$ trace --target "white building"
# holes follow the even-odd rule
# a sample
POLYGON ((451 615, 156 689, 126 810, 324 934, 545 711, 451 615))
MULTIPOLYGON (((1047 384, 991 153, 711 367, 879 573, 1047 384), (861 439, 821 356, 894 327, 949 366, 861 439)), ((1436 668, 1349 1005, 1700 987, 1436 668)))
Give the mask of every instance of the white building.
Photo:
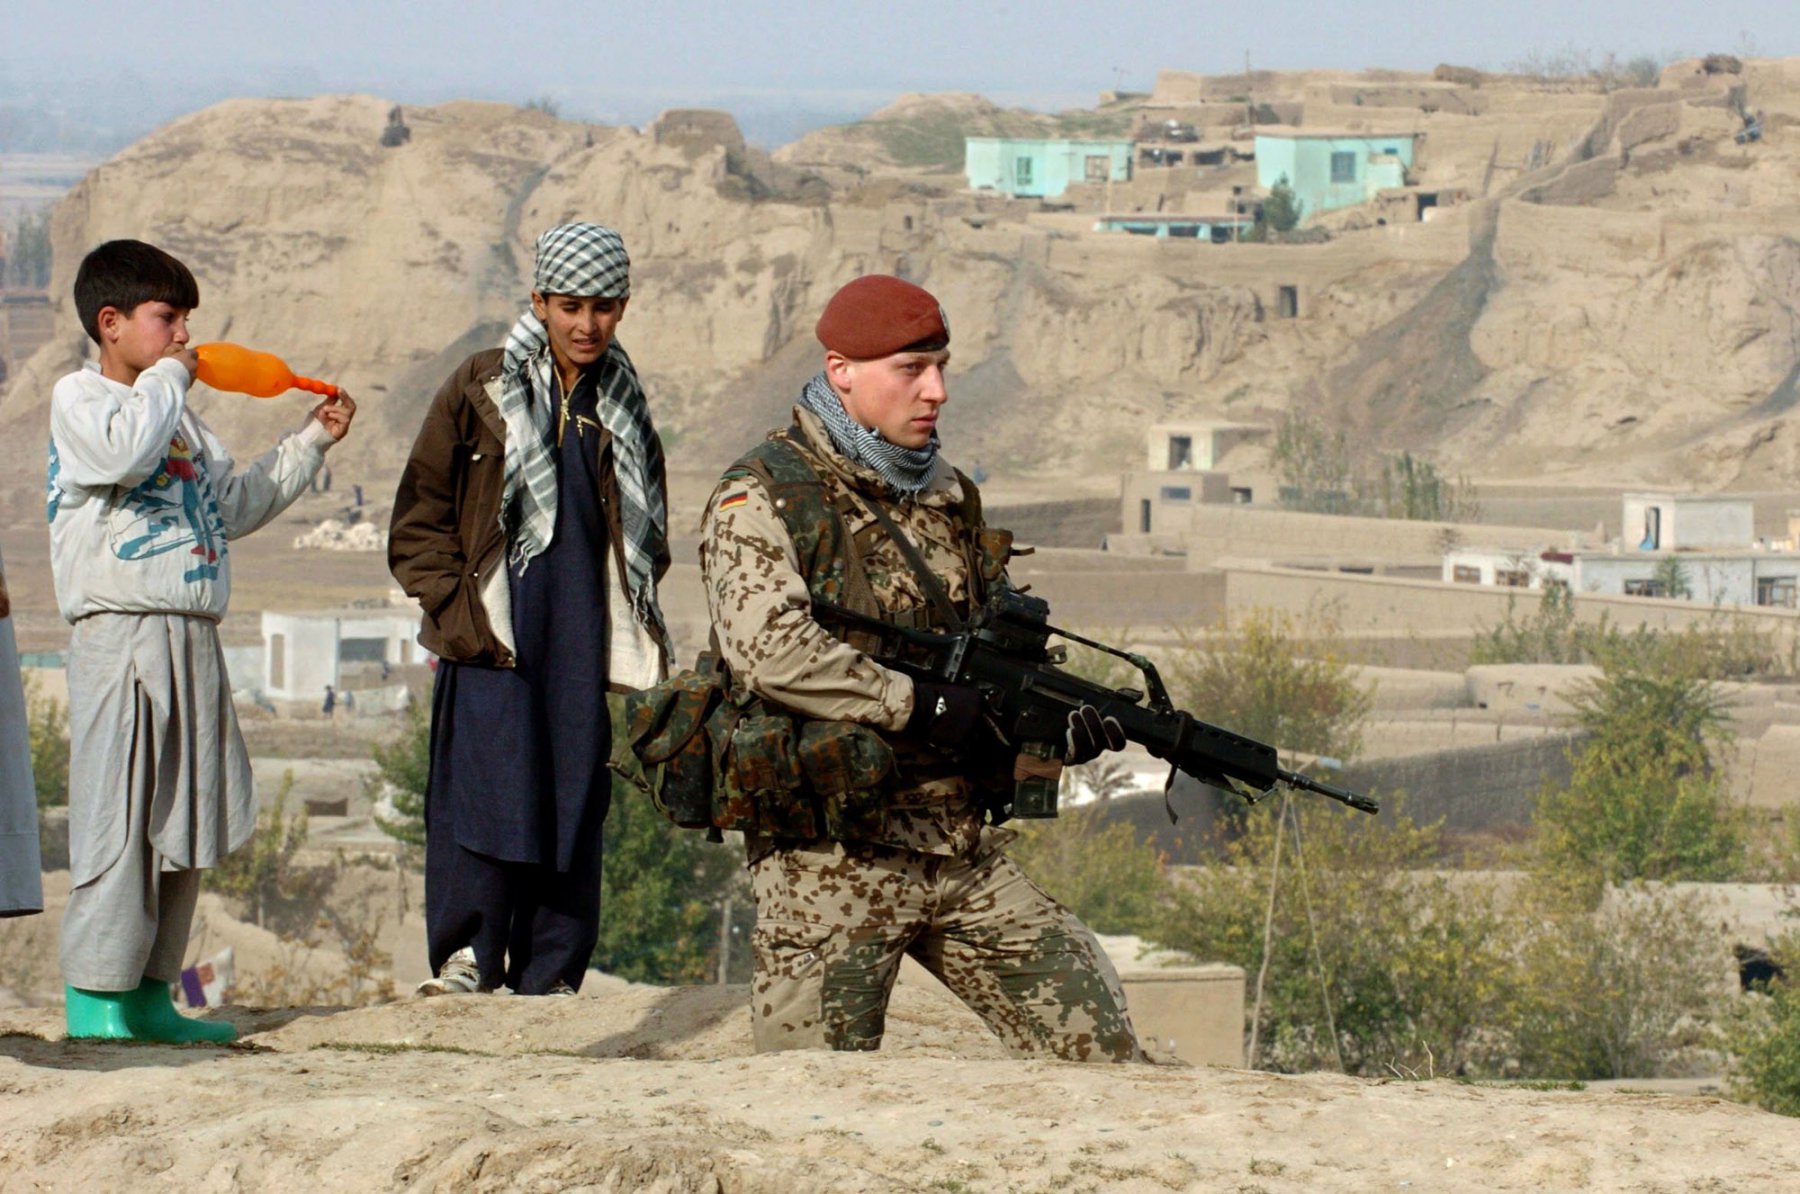
POLYGON ((327 686, 343 689, 345 668, 359 665, 396 666, 424 661, 425 651, 415 643, 422 621, 416 608, 389 607, 310 612, 265 612, 261 615, 264 644, 264 693, 272 699, 302 701, 321 700, 327 686))
POLYGON ((1121 490, 1121 535, 1109 537, 1109 547, 1125 551, 1182 550, 1191 519, 1188 512, 1196 505, 1249 502, 1250 491, 1232 486, 1228 475, 1218 469, 1221 459, 1237 444, 1268 435, 1269 428, 1261 425, 1209 421, 1152 425, 1146 433, 1146 454, 1143 468, 1124 475, 1121 490))
POLYGON ((1522 552, 1473 548, 1453 550, 1444 554, 1442 579, 1446 582, 1538 588, 1560 583, 1577 592, 1690 599, 1709 605, 1750 605, 1795 607, 1800 561, 1794 538, 1773 543, 1754 537, 1754 504, 1747 498, 1641 493, 1622 496, 1622 535, 1605 550, 1522 552))

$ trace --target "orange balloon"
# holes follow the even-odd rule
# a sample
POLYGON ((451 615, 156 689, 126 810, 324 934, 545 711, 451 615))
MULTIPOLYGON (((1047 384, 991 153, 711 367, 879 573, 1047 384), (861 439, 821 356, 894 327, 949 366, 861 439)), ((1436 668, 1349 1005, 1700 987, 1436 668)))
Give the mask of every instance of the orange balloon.
POLYGON ((295 375, 282 359, 272 354, 253 350, 232 343, 219 342, 197 345, 194 350, 198 359, 197 379, 220 390, 242 393, 261 398, 273 397, 295 388, 329 397, 336 397, 340 390, 333 384, 295 375))

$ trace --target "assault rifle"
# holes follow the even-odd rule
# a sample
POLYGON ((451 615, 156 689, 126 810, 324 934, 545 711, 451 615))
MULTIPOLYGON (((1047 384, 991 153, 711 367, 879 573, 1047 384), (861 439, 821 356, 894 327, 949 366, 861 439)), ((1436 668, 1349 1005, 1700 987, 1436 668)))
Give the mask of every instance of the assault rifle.
MULTIPOLYGON (((814 602, 820 619, 880 638, 881 646, 872 653, 883 665, 920 679, 972 687, 982 695, 990 724, 1004 744, 1044 759, 1061 757, 1070 713, 1084 704, 1093 706, 1105 717, 1117 718, 1127 738, 1172 764, 1165 796, 1178 770, 1212 786, 1235 793, 1253 805, 1278 784, 1317 793, 1367 813, 1379 812, 1377 800, 1279 766, 1275 747, 1207 723, 1174 706, 1153 663, 1140 654, 1125 652, 1048 624, 1049 605, 1042 599, 1002 586, 958 631, 947 633, 900 627, 828 603, 814 602), (1142 674, 1146 692, 1131 688, 1111 689, 1060 670, 1067 648, 1047 646, 1052 635, 1126 660, 1142 674)), ((1018 781, 1010 814, 1024 819, 1057 816, 1057 782, 1029 777, 1018 781)))

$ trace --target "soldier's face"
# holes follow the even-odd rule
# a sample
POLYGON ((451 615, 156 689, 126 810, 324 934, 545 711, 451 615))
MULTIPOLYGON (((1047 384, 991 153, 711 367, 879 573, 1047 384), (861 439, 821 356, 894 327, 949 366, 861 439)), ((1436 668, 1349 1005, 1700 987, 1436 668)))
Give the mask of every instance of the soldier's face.
POLYGON ((951 355, 947 349, 922 352, 903 352, 868 360, 852 360, 834 352, 827 354, 827 374, 852 419, 898 446, 920 450, 931 441, 941 409, 948 399, 944 372, 951 355))

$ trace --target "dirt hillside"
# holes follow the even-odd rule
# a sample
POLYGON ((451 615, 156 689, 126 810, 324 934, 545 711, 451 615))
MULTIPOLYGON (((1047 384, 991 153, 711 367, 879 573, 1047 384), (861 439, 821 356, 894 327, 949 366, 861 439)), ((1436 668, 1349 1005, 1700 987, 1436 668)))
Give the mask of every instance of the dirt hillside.
POLYGON ((465 1190, 839 1191, 843 1190, 1286 1191, 1606 1189, 1628 1191, 1787 1189, 1800 1182, 1800 1141, 1783 1120, 1714 1098, 1463 1086, 1444 1081, 1370 1081, 1212 1069, 1092 1066, 998 1059, 944 995, 904 991, 883 1053, 748 1055, 742 988, 608 989, 568 1000, 467 997, 363 1009, 230 1010, 246 1036, 231 1050, 61 1042, 53 1010, 0 1011, 0 1189, 83 1190, 149 1182, 182 1187, 465 1190))
MULTIPOLYGON (((1319 412, 1374 446, 1415 449, 1486 480, 1555 476, 1611 484, 1778 485, 1800 464, 1791 407, 1800 395, 1800 205, 1790 186, 1800 162, 1800 60, 1747 62, 1738 75, 1703 75, 1694 62, 1671 64, 1655 88, 1491 77, 1464 84, 1387 72, 1253 76, 1256 118, 1324 128, 1420 131, 1419 186, 1465 198, 1425 223, 1377 224, 1368 212, 1326 218, 1324 243, 1216 246, 1092 232, 1099 209, 1214 204, 1247 174, 1146 168, 1116 192, 1090 183, 1050 206, 971 195, 941 159, 965 132, 1115 133, 1179 116, 1199 121, 1208 140, 1250 145, 1230 97, 1244 82, 1189 84, 1170 71, 1156 94, 1050 118, 1008 111, 971 96, 909 96, 858 125, 815 133, 770 157, 744 148, 727 122, 671 118, 642 130, 584 125, 505 105, 457 103, 405 112, 412 140, 392 149, 378 143, 390 105, 372 97, 227 102, 173 123, 98 168, 56 208, 54 295, 65 294, 82 251, 107 236, 160 240, 194 264, 203 288, 198 335, 254 343, 348 385, 366 401, 363 429, 334 462, 338 476, 387 487, 436 383, 466 351, 496 343, 523 302, 532 236, 547 224, 579 215, 619 225, 635 258, 635 300, 620 336, 639 363, 674 457, 711 468, 779 419, 818 357, 810 326, 831 289, 860 271, 897 270, 928 284, 945 302, 956 338, 955 388, 944 433, 959 458, 993 473, 1057 475, 1102 488, 1138 455, 1147 422, 1191 418, 1272 419, 1295 407, 1319 412), (1764 139, 1736 145, 1741 111, 1763 113, 1764 139), (1282 286, 1300 295, 1300 318, 1277 318, 1282 286)), ((0 518, 37 517, 44 398, 55 377, 79 362, 84 342, 65 301, 55 340, 17 368, 0 401, 0 518)), ((299 399, 262 403, 218 395, 199 399, 206 416, 247 453, 301 415, 299 399)))

